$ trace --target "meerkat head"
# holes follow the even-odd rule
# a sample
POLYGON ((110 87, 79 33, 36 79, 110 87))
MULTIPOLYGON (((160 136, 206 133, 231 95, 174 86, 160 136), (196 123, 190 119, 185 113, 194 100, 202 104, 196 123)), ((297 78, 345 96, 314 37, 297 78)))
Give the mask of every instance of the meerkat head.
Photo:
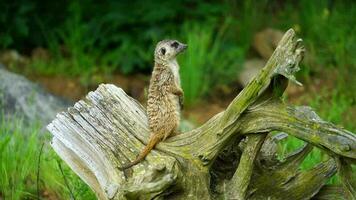
POLYGON ((177 55, 184 51, 187 47, 187 45, 180 42, 176 40, 163 40, 158 43, 155 50, 155 61, 158 62, 169 62, 175 60, 177 55))

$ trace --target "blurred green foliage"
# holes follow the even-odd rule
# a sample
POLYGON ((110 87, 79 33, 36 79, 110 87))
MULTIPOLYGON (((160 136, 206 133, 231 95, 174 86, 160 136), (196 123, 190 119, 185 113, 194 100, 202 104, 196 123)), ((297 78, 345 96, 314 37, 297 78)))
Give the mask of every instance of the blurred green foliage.
POLYGON ((218 84, 227 84, 234 79, 237 74, 239 67, 238 63, 243 59, 244 53, 243 49, 238 47, 234 44, 229 43, 225 38, 227 28, 231 23, 231 18, 227 18, 219 28, 215 36, 215 27, 213 27, 208 24, 186 24, 183 28, 183 32, 186 33, 185 40, 189 45, 189 50, 180 58, 182 87, 184 88, 185 94, 185 102, 189 105, 195 102, 200 97, 209 92, 209 90, 218 84), (224 57, 220 55, 224 53, 224 57))
MULTIPOLYGON (((40 46, 50 50, 52 57, 49 61, 35 60, 31 62, 31 70, 36 73, 48 75, 59 74, 70 76, 81 76, 84 80, 95 73, 150 73, 152 66, 154 45, 160 40, 168 38, 176 38, 189 44, 189 48, 185 55, 181 56, 181 68, 183 88, 186 94, 186 100, 189 105, 196 102, 218 85, 233 83, 244 60, 252 55, 251 46, 253 37, 256 32, 268 27, 280 29, 284 31, 292 27, 305 40, 308 58, 304 63, 302 75, 307 78, 311 73, 321 71, 325 68, 336 67, 343 73, 356 73, 356 58, 352 55, 356 50, 356 5, 355 1, 325 0, 311 1, 307 0, 295 1, 262 0, 257 3, 251 0, 239 1, 224 0, 218 1, 201 1, 175 0, 167 1, 153 0, 145 1, 133 0, 129 2, 123 1, 106 0, 99 2, 91 0, 60 1, 5 0, 0 2, 0 48, 14 48, 29 54, 32 49, 40 46)), ((353 81, 354 76, 346 76, 341 82, 353 81)))
POLYGON ((55 2, 22 0, 4 2, 0 6, 5 12, 1 12, 0 25, 5 31, 1 33, 1 46, 7 48, 13 48, 25 50, 32 47, 42 46, 50 48, 57 56, 63 56, 63 49, 72 58, 71 68, 80 68, 75 73, 81 73, 81 70, 87 70, 99 63, 106 65, 125 73, 142 70, 147 70, 152 66, 147 64, 152 62, 152 54, 155 42, 178 32, 181 25, 186 21, 208 21, 218 18, 227 7, 227 4, 184 1, 179 0, 162 2, 158 0, 144 1, 113 1, 107 0, 100 3, 90 0, 55 2))

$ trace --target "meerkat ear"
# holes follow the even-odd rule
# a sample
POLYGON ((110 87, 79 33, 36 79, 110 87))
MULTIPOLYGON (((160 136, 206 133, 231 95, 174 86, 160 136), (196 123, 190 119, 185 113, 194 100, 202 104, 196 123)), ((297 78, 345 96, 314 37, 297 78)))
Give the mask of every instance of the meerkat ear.
POLYGON ((166 51, 166 49, 165 48, 161 48, 160 50, 162 55, 165 55, 166 51))

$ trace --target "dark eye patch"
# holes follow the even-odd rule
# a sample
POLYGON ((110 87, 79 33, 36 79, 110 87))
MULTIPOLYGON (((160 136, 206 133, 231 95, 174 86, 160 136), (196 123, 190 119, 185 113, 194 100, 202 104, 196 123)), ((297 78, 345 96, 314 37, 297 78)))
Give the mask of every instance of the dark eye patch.
POLYGON ((166 51, 166 49, 165 48, 161 48, 161 54, 164 55, 165 55, 166 51))
POLYGON ((178 48, 179 44, 179 43, 175 41, 175 43, 174 41, 171 45, 171 47, 176 48, 178 48))

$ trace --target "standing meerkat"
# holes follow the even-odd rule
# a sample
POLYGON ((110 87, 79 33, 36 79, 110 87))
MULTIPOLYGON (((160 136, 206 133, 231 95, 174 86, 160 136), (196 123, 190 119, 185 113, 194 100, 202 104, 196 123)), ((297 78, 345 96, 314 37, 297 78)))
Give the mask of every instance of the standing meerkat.
POLYGON ((133 162, 126 164, 118 169, 123 170, 129 168, 137 164, 145 158, 158 142, 163 141, 172 134, 176 134, 180 119, 180 112, 182 104, 183 91, 180 85, 179 66, 175 57, 187 48, 186 44, 181 43, 176 40, 163 40, 157 44, 154 54, 154 60, 155 62, 151 78, 148 92, 147 111, 149 127, 151 135, 148 143, 142 151, 133 162))

